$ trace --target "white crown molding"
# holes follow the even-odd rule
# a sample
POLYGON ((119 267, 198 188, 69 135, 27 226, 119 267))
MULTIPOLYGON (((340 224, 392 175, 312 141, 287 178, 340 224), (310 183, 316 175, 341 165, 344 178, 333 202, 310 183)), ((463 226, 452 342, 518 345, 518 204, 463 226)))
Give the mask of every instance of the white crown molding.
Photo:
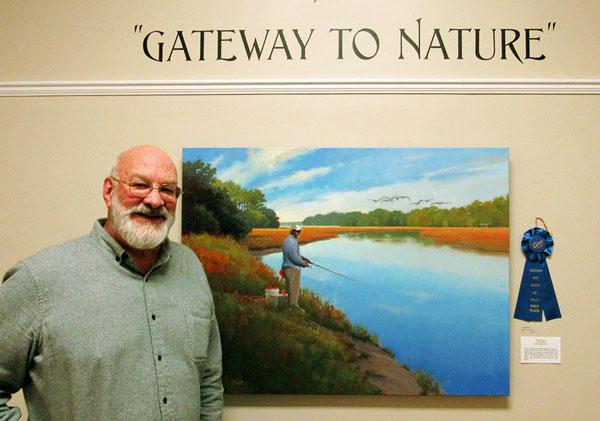
POLYGON ((89 96, 152 96, 175 95, 279 95, 305 94, 488 94, 572 95, 600 95, 600 80, 588 79, 567 80, 563 79, 549 80, 476 79, 466 80, 442 79, 387 80, 354 79, 350 80, 262 80, 205 81, 182 80, 164 81, 48 81, 4 82, 0 83, 0 96, 5 97, 89 96))

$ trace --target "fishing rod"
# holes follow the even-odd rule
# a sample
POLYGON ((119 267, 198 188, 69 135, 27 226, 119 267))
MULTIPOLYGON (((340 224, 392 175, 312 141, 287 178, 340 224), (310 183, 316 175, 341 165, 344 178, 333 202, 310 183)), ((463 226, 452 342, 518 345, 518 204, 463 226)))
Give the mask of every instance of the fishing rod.
POLYGON ((311 261, 310 264, 318 267, 325 270, 337 275, 343 277, 352 281, 363 285, 368 286, 368 285, 364 283, 337 272, 334 271, 330 269, 315 263, 311 261))

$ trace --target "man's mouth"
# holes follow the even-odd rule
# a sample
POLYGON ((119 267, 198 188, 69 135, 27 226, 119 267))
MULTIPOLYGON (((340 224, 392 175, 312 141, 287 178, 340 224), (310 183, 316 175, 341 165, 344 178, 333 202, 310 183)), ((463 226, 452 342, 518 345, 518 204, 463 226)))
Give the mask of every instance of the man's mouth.
POLYGON ((167 218, 163 215, 157 215, 145 213, 137 212, 138 213, 134 213, 134 215, 139 216, 146 219, 154 221, 164 220, 167 218))

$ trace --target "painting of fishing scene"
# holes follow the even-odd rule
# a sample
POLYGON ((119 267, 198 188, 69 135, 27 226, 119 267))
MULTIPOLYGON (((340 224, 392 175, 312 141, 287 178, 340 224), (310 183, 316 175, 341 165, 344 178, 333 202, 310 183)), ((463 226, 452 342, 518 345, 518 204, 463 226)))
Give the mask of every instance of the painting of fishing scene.
POLYGON ((226 394, 302 394, 509 395, 509 156, 507 148, 183 148, 182 241, 194 251, 203 265, 213 292, 223 349, 223 380, 226 394), (289 295, 282 275, 282 244, 295 225, 300 225, 300 253, 312 263, 301 269, 299 309, 288 306, 289 295))

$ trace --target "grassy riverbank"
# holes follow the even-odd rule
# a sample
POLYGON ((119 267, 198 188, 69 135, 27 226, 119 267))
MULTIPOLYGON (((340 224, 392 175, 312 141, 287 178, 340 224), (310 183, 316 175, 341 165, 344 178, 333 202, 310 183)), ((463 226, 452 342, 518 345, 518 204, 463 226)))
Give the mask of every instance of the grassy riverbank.
MULTIPOLYGON (((509 228, 493 228, 415 227, 349 227, 305 226, 299 239, 300 243, 305 243, 337 237, 340 233, 353 232, 396 231, 416 231, 422 236, 431 238, 437 242, 486 252, 509 253, 509 228)), ((285 238, 289 233, 289 226, 270 229, 254 229, 241 243, 250 250, 256 251, 280 248, 285 238)))
MULTIPOLYGON (((378 338, 359 326, 353 325, 343 312, 307 289, 302 290, 300 300, 304 313, 284 307, 272 307, 267 304, 263 297, 265 286, 285 287, 282 280, 259 260, 248 254, 246 248, 230 238, 203 235, 184 235, 182 241, 193 250, 203 264, 214 295, 216 311, 220 326, 223 352, 224 376, 223 380, 227 393, 379 394, 387 392, 368 378, 368 357, 357 350, 357 343, 369 343, 384 351, 378 344, 378 338)), ((416 386, 417 380, 424 378, 404 368, 415 385, 418 394, 440 389, 436 382, 426 376, 424 384, 416 386)), ((401 365, 390 355, 388 364, 401 365)), ((400 389, 399 393, 415 393, 413 387, 410 392, 400 389)))

